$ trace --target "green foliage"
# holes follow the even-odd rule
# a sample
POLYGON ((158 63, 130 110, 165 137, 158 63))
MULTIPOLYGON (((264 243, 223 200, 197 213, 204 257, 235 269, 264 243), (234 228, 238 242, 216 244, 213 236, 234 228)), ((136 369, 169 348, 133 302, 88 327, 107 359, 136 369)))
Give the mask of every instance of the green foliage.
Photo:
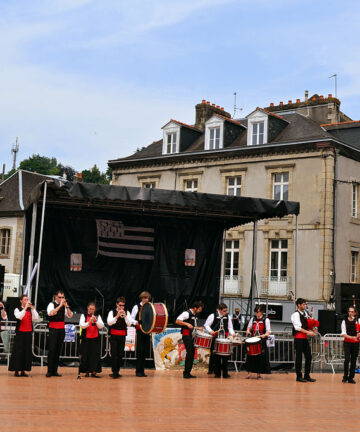
POLYGON ((83 170, 82 173, 82 178, 84 182, 89 183, 105 184, 109 184, 109 180, 107 176, 107 173, 101 173, 99 169, 96 164, 89 170, 83 170))
POLYGON ((4 178, 5 180, 10 177, 10 176, 16 172, 16 169, 14 169, 10 170, 7 174, 5 174, 4 178))
POLYGON ((57 162, 56 158, 50 158, 43 156, 38 155, 40 154, 34 154, 27 159, 25 159, 20 163, 19 168, 20 169, 47 175, 60 175, 61 165, 57 162))

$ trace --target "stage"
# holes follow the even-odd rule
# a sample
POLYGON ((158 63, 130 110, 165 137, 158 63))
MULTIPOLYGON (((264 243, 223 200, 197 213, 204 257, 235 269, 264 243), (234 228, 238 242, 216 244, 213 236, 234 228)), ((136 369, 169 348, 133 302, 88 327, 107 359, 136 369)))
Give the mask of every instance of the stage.
POLYGON ((261 380, 245 379, 246 374, 233 372, 231 379, 216 379, 203 372, 197 372, 198 379, 183 380, 181 372, 146 371, 148 378, 136 378, 132 369, 123 370, 121 379, 114 380, 109 377, 110 369, 103 369, 102 379, 84 378, 77 380, 77 368, 61 368, 62 378, 45 378, 46 368, 34 367, 29 378, 15 378, 4 366, 0 366, 0 384, 1 394, 0 419, 2 430, 10 432, 24 431, 49 432, 67 430, 74 432, 103 432, 186 431, 213 432, 248 431, 254 428, 267 432, 309 431, 320 432, 356 430, 356 416, 360 391, 360 379, 357 385, 341 384, 341 374, 332 375, 328 373, 312 375, 319 381, 315 383, 295 383, 295 374, 275 373, 261 380))

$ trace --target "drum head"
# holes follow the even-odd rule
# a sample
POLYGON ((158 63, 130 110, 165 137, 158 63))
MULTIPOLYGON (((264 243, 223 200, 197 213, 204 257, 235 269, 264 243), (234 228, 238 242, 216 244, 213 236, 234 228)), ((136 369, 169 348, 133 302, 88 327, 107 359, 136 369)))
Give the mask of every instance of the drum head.
POLYGON ((216 338, 215 342, 223 344, 231 344, 231 341, 229 339, 223 338, 216 338))
POLYGON ((144 303, 144 304, 141 308, 139 318, 141 321, 141 330, 145 333, 150 333, 153 329, 155 324, 156 316, 155 310, 152 303, 148 302, 149 303, 144 303))
POLYGON ((250 337, 245 340, 246 343, 251 344, 255 344, 260 342, 261 340, 261 338, 257 336, 253 337, 250 337))

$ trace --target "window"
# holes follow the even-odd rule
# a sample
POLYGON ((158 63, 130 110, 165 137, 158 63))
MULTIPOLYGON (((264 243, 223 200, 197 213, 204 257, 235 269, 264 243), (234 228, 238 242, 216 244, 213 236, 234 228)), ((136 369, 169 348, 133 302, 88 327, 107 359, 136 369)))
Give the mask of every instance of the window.
POLYGON ((359 252, 354 250, 352 250, 351 253, 351 263, 350 282, 352 283, 356 283, 358 278, 357 273, 358 275, 358 262, 359 252))
POLYGON ((209 128, 210 134, 209 148, 210 150, 219 149, 220 147, 220 127, 217 127, 213 128, 209 128))
POLYGON ((198 180, 196 179, 192 179, 194 180, 184 180, 184 191, 191 192, 197 192, 198 186, 198 180))
POLYGON ((167 133, 167 152, 168 154, 172 153, 176 153, 177 135, 177 133, 175 132, 170 132, 172 133, 167 133))
POLYGON ((142 186, 144 188, 154 188, 156 187, 156 183, 154 182, 145 182, 147 183, 143 183, 142 186))
POLYGON ((242 180, 241 176, 238 176, 234 177, 227 177, 227 195, 237 196, 241 196, 241 180, 242 180))
POLYGON ((0 232, 0 255, 9 255, 10 247, 10 229, 1 229, 0 232))
POLYGON ((288 245, 288 240, 271 240, 270 247, 270 276, 271 280, 281 280, 282 277, 287 277, 287 269, 288 249, 287 251, 288 245))
POLYGON ((259 145, 264 144, 264 122, 255 122, 257 123, 252 123, 252 145, 259 145))
POLYGON ((288 200, 289 182, 289 174, 288 172, 284 172, 282 173, 274 173, 273 176, 273 199, 276 200, 288 200))
POLYGON ((224 276, 233 277, 238 277, 239 259, 239 240, 226 240, 225 245, 225 263, 224 276))
POLYGON ((352 192, 351 211, 351 215, 353 218, 357 218, 358 216, 358 184, 354 184, 353 182, 352 187, 352 192))

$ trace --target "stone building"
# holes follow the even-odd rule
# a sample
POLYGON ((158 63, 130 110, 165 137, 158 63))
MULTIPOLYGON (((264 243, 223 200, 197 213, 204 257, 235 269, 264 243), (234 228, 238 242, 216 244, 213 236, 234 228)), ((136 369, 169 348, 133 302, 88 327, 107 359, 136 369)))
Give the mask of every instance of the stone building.
MULTIPOLYGON (((340 111, 340 101, 330 95, 324 97, 316 94, 309 98, 306 91, 305 99, 270 105, 265 108, 257 108, 244 118, 234 119, 222 108, 204 100, 195 107, 195 122, 191 125, 172 119, 162 127, 162 138, 127 157, 108 161, 113 171, 113 184, 266 198, 300 202, 300 214, 297 221, 294 216, 263 221, 258 223, 256 261, 257 265, 257 296, 268 302, 278 320, 288 322, 293 309, 292 296, 307 298, 317 309, 324 308, 334 294, 335 284, 348 283, 356 285, 360 282, 359 254, 360 248, 360 199, 359 195, 360 175, 360 122, 353 121, 340 111)), ((227 231, 224 243, 224 260, 221 293, 232 309, 248 299, 251 277, 253 226, 247 225, 227 231)))

